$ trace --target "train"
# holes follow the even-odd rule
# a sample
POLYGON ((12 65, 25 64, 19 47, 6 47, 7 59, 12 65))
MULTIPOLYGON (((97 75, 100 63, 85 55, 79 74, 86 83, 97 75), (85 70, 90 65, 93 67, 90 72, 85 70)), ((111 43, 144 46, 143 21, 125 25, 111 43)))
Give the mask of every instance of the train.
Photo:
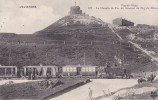
POLYGON ((78 77, 83 78, 81 77, 94 78, 130 78, 132 77, 131 73, 127 69, 121 68, 115 68, 100 66, 101 67, 96 66, 84 65, 66 65, 61 67, 57 66, 45 66, 42 65, 38 66, 25 66, 18 68, 20 67, 14 66, 0 66, 0 78, 23 78, 32 79, 47 78, 51 78, 68 77, 78 77))

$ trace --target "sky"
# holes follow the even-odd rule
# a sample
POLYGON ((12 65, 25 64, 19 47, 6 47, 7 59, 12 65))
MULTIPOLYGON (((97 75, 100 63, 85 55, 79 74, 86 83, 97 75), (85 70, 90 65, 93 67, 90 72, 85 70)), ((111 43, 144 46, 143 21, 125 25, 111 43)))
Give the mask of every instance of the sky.
MULTIPOLYGON (((43 29, 56 21, 61 18, 68 15, 69 10, 70 12, 70 7, 75 5, 75 0, 0 0, 0 32, 14 33, 21 34, 31 34, 35 32, 43 29), (38 8, 20 8, 20 6, 35 6, 38 8)), ((137 24, 141 24, 158 25, 158 5, 158 0, 76 0, 76 5, 80 5, 82 11, 91 16, 96 16, 94 17, 99 18, 106 22, 111 23, 113 19, 122 17, 123 18, 127 19, 136 23, 137 24), (157 8, 157 9, 137 9, 133 10, 127 9, 122 10, 120 9, 95 9, 97 6, 97 8, 102 7, 106 8, 109 7, 121 7, 121 4, 123 8, 126 5, 136 5, 140 8, 142 7, 157 8), (94 9, 89 9, 87 8, 91 7, 94 9)))

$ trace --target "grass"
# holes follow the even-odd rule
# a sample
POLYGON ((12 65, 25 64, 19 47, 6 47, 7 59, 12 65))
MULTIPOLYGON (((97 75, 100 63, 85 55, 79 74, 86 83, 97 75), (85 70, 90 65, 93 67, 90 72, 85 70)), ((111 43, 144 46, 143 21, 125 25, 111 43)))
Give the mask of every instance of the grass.
POLYGON ((84 83, 84 82, 86 79, 73 79, 69 78, 71 79, 63 78, 65 79, 59 79, 61 82, 62 83, 54 87, 50 88, 48 88, 46 84, 41 84, 41 82, 31 82, 15 84, 5 85, 0 86, 0 100, 18 99, 43 99, 47 97, 51 96, 51 98, 53 98, 53 94, 55 95, 62 93, 63 89, 66 93, 66 89, 68 89, 73 86, 75 85, 75 87, 74 87, 75 89, 78 85, 75 84, 84 83))

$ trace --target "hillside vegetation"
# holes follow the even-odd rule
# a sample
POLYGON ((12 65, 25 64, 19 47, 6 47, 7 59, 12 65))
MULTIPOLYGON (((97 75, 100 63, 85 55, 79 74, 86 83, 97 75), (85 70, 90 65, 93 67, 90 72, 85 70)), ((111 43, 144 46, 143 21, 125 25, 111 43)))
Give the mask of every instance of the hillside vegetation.
MULTIPOLYGON (((147 71, 158 69, 156 65, 152 63, 151 59, 136 48, 128 43, 125 39, 121 41, 119 39, 112 31, 109 27, 105 25, 98 19, 98 24, 97 22, 89 23, 85 25, 85 21, 84 23, 77 22, 75 19, 68 16, 61 19, 60 20, 44 29, 37 32, 33 34, 17 34, 11 33, 3 34, 5 33, 0 34, 0 64, 5 65, 12 65, 22 67, 20 66, 34 65, 38 65, 42 64, 47 65, 56 65, 61 66, 66 65, 83 64, 84 57, 87 65, 106 66, 107 64, 111 66, 119 67, 123 67, 128 69, 134 72, 147 71), (63 20, 69 24, 63 26, 63 20)), ((125 31, 123 30, 119 33, 125 34, 126 32, 130 33, 130 30, 125 31)), ((124 36, 126 35, 122 35, 122 37, 124 36)))

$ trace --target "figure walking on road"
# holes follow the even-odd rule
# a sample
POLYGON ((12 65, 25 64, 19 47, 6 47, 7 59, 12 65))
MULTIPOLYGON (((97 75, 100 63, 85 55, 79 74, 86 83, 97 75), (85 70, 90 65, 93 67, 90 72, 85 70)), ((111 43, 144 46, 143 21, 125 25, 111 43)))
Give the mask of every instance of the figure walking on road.
POLYGON ((94 92, 90 89, 92 88, 89 88, 89 99, 92 100, 93 100, 92 93, 94 92))

